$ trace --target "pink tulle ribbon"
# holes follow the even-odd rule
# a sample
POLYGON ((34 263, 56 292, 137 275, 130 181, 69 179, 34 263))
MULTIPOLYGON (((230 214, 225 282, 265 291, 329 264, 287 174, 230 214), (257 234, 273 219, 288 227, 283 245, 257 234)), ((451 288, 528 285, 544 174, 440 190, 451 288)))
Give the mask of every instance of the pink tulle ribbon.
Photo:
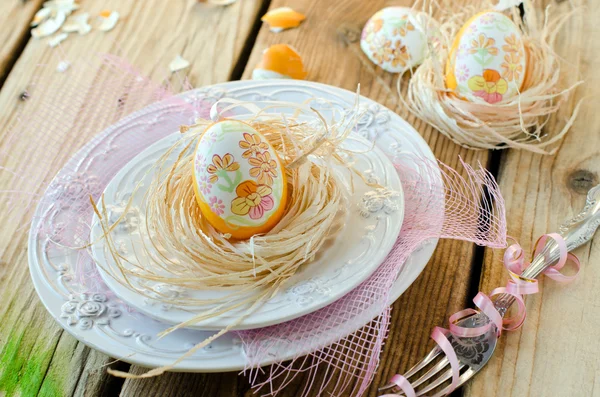
MULTIPOLYGON (((525 260, 524 252, 519 244, 515 243, 506 249, 502 262, 509 273, 509 279, 506 286, 494 289, 488 296, 480 291, 472 301, 478 309, 464 309, 449 317, 449 329, 437 327, 433 330, 431 337, 443 351, 448 359, 452 370, 452 380, 446 395, 455 390, 459 383, 460 370, 458 357, 447 337, 448 333, 456 337, 475 337, 486 334, 494 326, 499 338, 503 330, 508 331, 516 330, 522 326, 526 317, 526 308, 523 296, 538 293, 538 280, 527 278, 522 276, 523 271, 531 264, 525 260), (517 314, 505 319, 495 307, 491 298, 499 294, 507 294, 513 296, 518 306, 517 314), (473 328, 468 328, 457 325, 461 320, 467 317, 481 312, 491 320, 487 324, 473 328)), ((534 257, 538 255, 545 246, 548 239, 554 240, 559 249, 559 258, 557 263, 547 268, 542 274, 558 282, 564 283, 573 281, 577 278, 580 268, 580 262, 576 256, 568 252, 565 240, 558 233, 550 233, 542 236, 535 244, 534 257), (568 261, 576 268, 576 273, 571 276, 564 275, 560 271, 568 261)), ((401 375, 396 375, 389 381, 402 390, 406 397, 414 397, 416 393, 409 381, 401 375)), ((381 397, 397 397, 397 394, 387 394, 381 397)))

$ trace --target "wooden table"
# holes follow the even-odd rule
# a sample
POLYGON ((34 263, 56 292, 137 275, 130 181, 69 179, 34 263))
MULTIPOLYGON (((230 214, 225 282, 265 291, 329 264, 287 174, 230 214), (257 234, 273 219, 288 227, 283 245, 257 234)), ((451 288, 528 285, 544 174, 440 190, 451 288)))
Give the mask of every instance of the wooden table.
MULTIPOLYGON (((303 54, 309 73, 307 79, 353 90, 361 83, 361 93, 391 108, 414 125, 441 161, 457 167, 459 156, 473 166, 479 162, 498 178, 507 205, 508 231, 529 251, 533 239, 546 232, 556 230, 561 221, 582 207, 586 191, 600 180, 600 117, 595 108, 600 79, 594 71, 600 61, 599 33, 600 7, 597 0, 580 0, 588 9, 572 18, 557 37, 557 51, 572 63, 571 71, 564 71, 568 79, 585 78, 586 84, 546 127, 549 132, 570 113, 574 101, 589 96, 569 134, 554 156, 542 156, 520 151, 470 151, 456 145, 398 105, 395 95, 395 77, 367 63, 358 46, 360 31, 369 16, 386 5, 410 5, 410 1, 356 0, 241 0, 229 7, 213 7, 190 0, 80 1, 93 16, 103 9, 117 9, 123 17, 113 32, 71 38, 63 44, 64 59, 117 51, 158 81, 166 75, 168 62, 178 54, 192 61, 189 76, 194 87, 248 77, 267 45, 289 42, 303 54), (290 4, 308 17, 299 29, 272 34, 259 20, 266 10, 290 4)), ((0 396, 78 396, 109 395, 138 396, 250 396, 252 392, 246 379, 234 373, 210 374, 168 374, 154 379, 126 381, 108 376, 103 367, 113 360, 76 341, 47 314, 34 290, 28 275, 25 232, 3 222, 7 214, 0 210, 0 252, 6 252, 0 264, 0 396)), ((577 252, 583 262, 582 278, 568 287, 542 281, 542 292, 527 299, 528 317, 525 327, 504 337, 493 360, 475 380, 456 394, 468 396, 600 396, 600 345, 596 340, 600 323, 600 294, 596 293, 600 280, 600 237, 577 252)), ((376 388, 397 372, 401 373, 433 347, 428 337, 433 325, 444 325, 449 315, 466 306, 479 289, 487 291, 504 283, 506 275, 500 262, 502 252, 483 249, 464 242, 442 240, 425 271, 394 305, 389 337, 369 395, 376 395, 376 388)), ((31 83, 37 65, 57 60, 45 41, 30 39, 28 24, 43 0, 4 0, 0 5, 0 110, 0 147, 5 144, 2 138, 20 110, 33 106, 18 99, 31 83)), ((73 151, 68 149, 56 157, 56 168, 43 171, 53 175, 73 151)), ((281 396, 296 396, 303 384, 300 376, 281 396)), ((38 79, 50 83, 58 77, 53 68, 47 68, 38 79)), ((565 13, 571 6, 562 0, 543 0, 565 13)), ((140 368, 123 363, 110 365, 139 374, 140 368)), ((0 189, 7 188, 0 174, 0 189)))

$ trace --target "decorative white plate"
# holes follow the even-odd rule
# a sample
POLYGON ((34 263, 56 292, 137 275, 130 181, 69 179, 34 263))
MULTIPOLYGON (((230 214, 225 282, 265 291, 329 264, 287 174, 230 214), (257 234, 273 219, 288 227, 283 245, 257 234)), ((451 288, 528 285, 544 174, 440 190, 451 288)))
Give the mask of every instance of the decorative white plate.
MULTIPOLYGON (((379 149, 371 150, 373 144, 359 136, 347 138, 343 147, 359 154, 352 156, 353 168, 388 189, 392 195, 388 211, 377 217, 365 217, 360 213, 374 206, 372 202, 381 200, 373 188, 341 166, 334 167, 338 177, 350 190, 351 183, 355 190, 346 204, 345 218, 337 220, 344 225, 339 233, 321 249, 314 261, 300 267, 299 271, 284 284, 281 292, 266 302, 234 329, 249 329, 263 327, 288 321, 322 308, 340 298, 367 279, 384 260, 396 242, 402 225, 404 206, 401 183, 398 174, 390 160, 379 149), (318 287, 308 296, 305 292, 308 286, 313 284, 318 287)), ((147 252, 140 249, 143 245, 150 246, 144 225, 144 197, 154 174, 152 167, 156 160, 181 138, 181 134, 177 132, 152 145, 129 162, 110 182, 104 192, 104 200, 110 221, 114 222, 122 216, 129 198, 133 196, 132 204, 125 215, 125 220, 118 225, 112 235, 120 255, 132 262, 123 261, 123 265, 134 271, 133 263, 143 267, 150 259, 147 252), (141 182, 141 188, 134 194, 134 189, 141 182)), ((103 280, 116 295, 141 312, 161 321, 174 324, 182 323, 207 310, 214 308, 217 304, 198 307, 164 305, 158 300, 148 298, 159 295, 206 300, 226 296, 233 291, 203 290, 192 290, 161 283, 129 277, 130 287, 117 266, 106 245, 98 218, 94 215, 90 240, 100 242, 92 246, 93 257, 97 260, 103 280)), ((244 314, 250 308, 249 304, 212 319, 195 324, 192 328, 207 330, 219 330, 226 327, 244 314)), ((174 163, 180 152, 174 150, 166 166, 174 163)))
MULTIPOLYGON (((100 281, 89 291, 90 285, 82 280, 77 270, 86 265, 79 254, 53 243, 47 234, 38 231, 39 222, 44 222, 45 231, 67 227, 80 228, 82 237, 90 231, 91 215, 86 224, 73 224, 72 210, 67 202, 56 203, 53 197, 57 190, 76 194, 78 190, 72 184, 93 184, 97 182, 86 177, 96 166, 112 176, 120 171, 110 167, 110 156, 119 155, 133 157, 139 153, 130 153, 121 137, 133 130, 143 133, 148 145, 158 141, 177 129, 179 124, 191 123, 196 115, 192 112, 181 112, 180 119, 165 117, 179 110, 157 102, 121 120, 88 143, 64 168, 56 177, 36 210, 29 238, 29 261, 33 282, 42 301, 54 318, 70 333, 84 343, 111 356, 142 366, 155 367, 170 364, 191 347, 207 338, 213 332, 190 329, 180 329, 159 340, 156 335, 170 326, 125 305, 100 281)), ((355 93, 321 84, 288 80, 282 81, 244 81, 221 84, 184 93, 181 97, 187 102, 212 101, 226 96, 243 100, 275 100, 291 102, 303 102, 312 98, 325 98, 327 103, 312 103, 316 107, 335 106, 350 112, 355 101, 355 93)), ((389 110, 366 98, 361 97, 361 111, 366 111, 358 126, 359 134, 376 142, 378 147, 394 160, 401 160, 403 155, 418 154, 434 161, 434 157, 426 143, 408 123, 389 110)), ((233 333, 220 338, 177 365, 175 371, 214 372, 239 370, 245 367, 246 360, 241 341, 233 333)), ((409 286, 423 269, 434 251, 437 239, 416 250, 407 261, 390 294, 390 304, 409 286)), ((260 364, 264 365, 311 352, 289 349, 272 355, 260 364)), ((313 288, 306 288, 295 294, 306 299, 313 297, 313 288)), ((364 324, 355 324, 357 329, 364 324)), ((297 303, 289 302, 289 307, 297 303)))

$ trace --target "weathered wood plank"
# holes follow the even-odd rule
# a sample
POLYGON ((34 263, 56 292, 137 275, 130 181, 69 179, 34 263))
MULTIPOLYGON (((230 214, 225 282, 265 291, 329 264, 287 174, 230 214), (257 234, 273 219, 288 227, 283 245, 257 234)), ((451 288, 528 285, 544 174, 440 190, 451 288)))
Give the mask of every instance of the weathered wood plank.
MULTIPOLYGON (((598 384, 600 369, 597 329, 600 325, 598 285, 600 281, 600 269, 597 265, 600 255, 599 236, 577 251, 583 265, 580 279, 571 284, 561 285, 548 279, 542 280, 540 293, 526 298, 528 314, 526 322, 521 330, 504 335, 496 354, 485 369, 465 390, 465 396, 600 396, 598 384)), ((597 1, 574 2, 586 6, 582 12, 572 17, 557 36, 557 52, 573 65, 561 71, 568 82, 581 78, 587 82, 576 94, 570 104, 564 106, 547 128, 557 128, 571 113, 575 101, 588 97, 573 127, 562 143, 556 155, 547 157, 516 151, 506 152, 502 160, 499 181, 506 202, 508 222, 508 233, 516 238, 528 253, 536 239, 544 233, 555 231, 564 220, 576 214, 583 206, 587 190, 600 182, 600 120, 595 99, 600 93, 600 79, 596 72, 596 66, 600 60, 600 44, 594 38, 599 34, 597 23, 600 13, 597 1)), ((507 276, 501 264, 502 251, 487 251, 480 288, 487 291, 504 284, 507 276)), ((570 2, 550 2, 554 12, 567 13, 571 8, 570 2)))
MULTIPOLYGON (((126 380, 122 389, 121 396, 162 396, 166 397, 191 395, 201 397, 219 397, 242 396, 248 389, 248 385, 246 379, 233 373, 192 374, 172 373, 167 373, 155 379, 133 380, 126 380)), ((142 374, 148 370, 133 365, 130 372, 137 374, 142 374)))
MULTIPOLYGON (((395 111, 412 123, 427 141, 439 159, 455 167, 459 164, 458 155, 470 164, 487 163, 489 155, 486 151, 475 152, 466 150, 456 145, 430 127, 408 114, 407 110, 397 105, 396 77, 377 68, 362 54, 358 42, 363 25, 372 14, 389 4, 382 0, 365 2, 359 0, 321 1, 299 0, 293 1, 275 0, 270 3, 270 9, 283 6, 290 6, 308 16, 299 28, 274 34, 263 25, 242 78, 249 78, 254 67, 260 60, 262 51, 270 45, 281 43, 291 44, 302 54, 308 73, 307 80, 320 82, 354 91, 360 82, 361 94, 371 98, 395 111)), ((376 395, 376 389, 388 380, 392 374, 405 371, 433 346, 428 342, 431 329, 436 325, 443 325, 450 314, 464 307, 469 283, 470 270, 473 259, 473 245, 455 241, 442 241, 424 272, 404 295, 394 305, 392 323, 378 372, 371 387, 366 395, 376 395)), ((142 391, 149 393, 159 387, 163 390, 178 390, 180 384, 190 385, 185 390, 189 393, 201 393, 206 384, 222 381, 221 375, 205 375, 208 383, 195 383, 198 375, 190 374, 180 374, 158 379, 126 380, 123 389, 122 396, 136 396, 142 391), (172 386, 165 388, 165 382, 172 386)), ((295 396, 302 392, 304 376, 299 376, 280 396, 295 396)), ((406 0, 393 4, 410 6, 411 2, 406 0)), ((252 391, 247 388, 244 395, 250 396, 252 391)), ((243 394, 232 393, 227 396, 238 396, 243 394)), ((170 396, 185 395, 173 392, 170 396)))
MULTIPOLYGON (((59 59, 74 60, 94 57, 99 53, 119 53, 157 81, 169 76, 167 65, 178 53, 193 63, 188 71, 193 85, 204 85, 228 80, 236 65, 262 4, 262 0, 245 0, 228 7, 214 7, 191 0, 176 2, 157 0, 138 2, 122 2, 118 0, 110 0, 100 3, 83 2, 82 7, 93 16, 105 8, 118 10, 123 18, 110 33, 94 31, 85 36, 73 36, 64 41, 61 49, 50 49, 44 40, 30 40, 0 92, 0 107, 4 110, 0 117, 0 149, 11 148, 10 158, 2 160, 3 165, 51 156, 52 166, 40 170, 40 174, 30 177, 41 186, 41 182, 56 173, 60 167, 76 150, 79 142, 91 137, 64 136, 60 151, 51 152, 29 140, 17 139, 9 143, 7 126, 12 125, 20 110, 35 111, 36 101, 19 101, 19 94, 29 88, 36 77, 47 90, 60 90, 70 73, 58 73, 55 69, 59 59)), ((3 209, 0 214, 0 222, 3 226, 0 235, 0 252, 4 252, 0 266, 0 297, 0 395, 35 395, 39 393, 46 396, 77 395, 96 395, 109 388, 113 379, 109 379, 103 367, 111 360, 106 356, 89 349, 65 333, 48 315, 36 295, 29 278, 27 263, 25 234, 28 228, 19 229, 19 221, 3 222, 8 216, 3 209)), ((19 189, 33 180, 20 181, 3 173, 0 177, 0 189, 19 189)), ((62 120, 72 126, 82 120, 75 119, 62 120)), ((31 95, 44 95, 44 91, 33 89, 31 95)), ((18 18, 19 26, 27 24, 28 20, 18 18)), ((88 76, 90 82, 103 77, 92 75, 88 76)), ((30 1, 28 7, 33 7, 36 2, 30 1)))
POLYGON ((20 54, 21 50, 29 36, 29 25, 35 13, 41 6, 43 0, 20 1, 15 0, 11 1, 5 1, 0 3, 0 26, 3 26, 0 30, 0 43, 2 43, 0 50, 0 85, 2 85, 13 64, 20 54))

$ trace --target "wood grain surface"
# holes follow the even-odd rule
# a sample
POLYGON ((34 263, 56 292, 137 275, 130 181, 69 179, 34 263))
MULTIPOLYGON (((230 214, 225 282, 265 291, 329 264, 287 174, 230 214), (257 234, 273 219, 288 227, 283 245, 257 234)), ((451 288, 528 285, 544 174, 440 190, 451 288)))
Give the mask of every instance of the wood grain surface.
MULTIPOLYGON (((104 52, 121 54, 157 82, 169 78, 167 64, 178 54, 191 61, 189 76, 194 87, 239 78, 249 78, 264 49, 275 43, 291 43, 303 56, 309 73, 307 79, 355 91, 359 83, 362 94, 390 108, 413 124, 442 162, 457 168, 460 155, 467 163, 497 169, 507 207, 509 233, 530 250, 530 241, 553 229, 582 205, 585 189, 599 181, 600 121, 595 115, 593 99, 587 103, 557 155, 548 158, 517 151, 498 153, 465 150, 415 118, 397 103, 396 77, 372 65, 358 46, 361 28, 371 15, 387 5, 410 5, 412 1, 354 0, 241 0, 228 7, 217 7, 191 0, 104 1, 100 3, 81 0, 82 7, 94 16, 102 9, 116 9, 123 17, 113 32, 70 37, 60 49, 50 49, 45 41, 28 39, 28 24, 42 0, 23 2, 12 0, 1 5, 3 24, 14 28, 0 28, 0 37, 6 42, 0 55, 0 82, 6 80, 0 90, 0 150, 6 144, 7 131, 21 110, 34 110, 31 102, 18 100, 26 89, 33 95, 44 95, 32 85, 37 80, 50 89, 59 89, 67 77, 54 69, 60 60, 74 60, 104 52), (266 10, 289 5, 308 16, 300 28, 274 34, 258 20, 266 10)), ((0 300, 0 396, 114 396, 204 396, 237 397, 254 395, 246 378, 235 373, 209 374, 167 374, 157 378, 123 381, 106 375, 106 364, 139 374, 145 369, 123 363, 111 364, 112 359, 83 345, 63 331, 42 306, 28 276, 25 231, 0 212, 0 300)), ((498 354, 477 379, 457 394, 472 396, 577 396, 600 395, 600 386, 594 387, 600 371, 594 332, 600 325, 600 317, 593 312, 600 304, 595 292, 600 276, 591 266, 600 253, 597 243, 583 249, 580 255, 585 267, 581 280, 565 288, 544 281, 542 293, 528 299, 529 318, 523 330, 510 334, 500 343, 498 354)), ((484 292, 505 283, 506 276, 499 261, 502 252, 482 250, 466 242, 442 241, 424 272, 393 306, 390 330, 378 371, 366 396, 377 396, 376 390, 392 375, 404 371, 434 346, 428 337, 434 325, 445 325, 449 315, 466 306, 479 285, 484 292)), ((600 81, 595 74, 595 61, 600 59, 593 37, 597 35, 599 13, 596 0, 587 0, 588 9, 570 22, 558 37, 559 51, 574 64, 570 77, 583 76, 588 82, 575 98, 596 94, 600 81)), ((87 136, 64 143, 62 151, 50 154, 52 166, 37 175, 40 183, 53 175, 87 136)), ((35 143, 24 140, 13 146, 14 162, 25 156, 47 155, 41 147, 30 152, 35 143)), ((301 374, 280 396, 289 397, 299 395, 306 377, 301 374)), ((0 189, 20 187, 0 173, 0 189)), ((569 1, 554 4, 562 13, 570 8, 569 1)), ((556 122, 562 121, 572 108, 564 106, 556 122)), ((76 114, 68 123, 77 124, 76 114)), ((455 7, 469 2, 457 0, 455 7)), ((91 81, 103 76, 89 75, 91 81)), ((555 122, 545 128, 557 128, 555 122)))
POLYGON ((19 56, 29 36, 29 25, 34 15, 41 5, 43 0, 20 1, 14 0, 0 2, 0 32, 0 42, 2 45, 0 48, 0 87, 14 63, 19 56))
MULTIPOLYGON (((598 37, 600 10, 593 1, 571 3, 548 1, 552 12, 567 14, 576 7, 582 7, 559 32, 556 41, 556 51, 571 65, 565 65, 561 71, 565 80, 572 83, 582 78, 586 82, 545 128, 559 128, 570 115, 576 103, 582 98, 586 98, 580 114, 555 155, 543 156, 517 151, 508 151, 503 153, 498 180, 505 199, 508 222, 508 233, 519 240, 526 252, 530 252, 536 239, 543 234, 557 230, 560 224, 580 211, 583 207, 587 191, 600 182, 600 119, 598 115, 596 98, 600 95, 600 81, 595 66, 600 60, 600 44, 591 37, 598 37)), ((600 350, 597 342, 597 330, 600 326, 598 285, 600 285, 600 247, 596 238, 576 252, 583 265, 580 278, 574 283, 563 285, 546 278, 542 280, 540 293, 527 298, 527 321, 519 331, 507 333, 488 366, 465 390, 465 396, 600 396, 600 350)), ((502 251, 487 251, 485 257, 480 288, 486 292, 505 283, 506 273, 501 263, 502 251)))

